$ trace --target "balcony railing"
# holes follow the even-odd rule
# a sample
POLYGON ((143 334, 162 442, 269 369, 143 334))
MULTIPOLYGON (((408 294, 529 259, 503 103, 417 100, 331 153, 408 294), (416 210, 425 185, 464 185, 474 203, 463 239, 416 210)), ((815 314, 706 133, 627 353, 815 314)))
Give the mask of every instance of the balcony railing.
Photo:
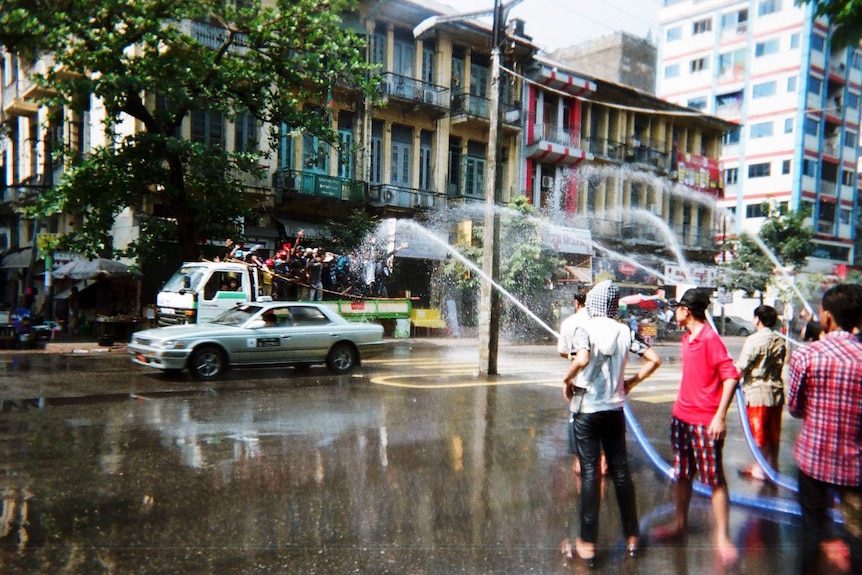
MULTIPOLYGON (((458 93, 452 95, 451 115, 465 115, 488 121, 490 120, 490 108, 491 100, 487 98, 466 93, 458 93)), ((520 107, 514 104, 501 101, 500 106, 502 114, 503 123, 511 125, 520 125, 520 107)))
MULTIPOLYGON (((653 227, 643 225, 622 216, 617 219, 590 218, 588 225, 593 236, 601 240, 608 240, 632 246, 637 245, 651 244, 659 246, 668 244, 669 240, 664 233, 653 227)), ((670 227, 671 231, 685 249, 693 249, 702 250, 715 248, 715 235, 712 229, 699 228, 688 225, 676 225, 670 227)))
POLYGON ((429 209, 442 206, 445 197, 430 191, 400 186, 381 184, 369 185, 368 194, 368 202, 375 206, 387 206, 418 209, 429 209))
POLYGON ((579 133, 573 132, 560 128, 546 124, 534 124, 532 136, 528 141, 528 145, 536 144, 542 141, 550 142, 568 147, 580 147, 581 143, 581 137, 579 133))
POLYGON ((582 145, 595 155, 620 162, 635 163, 649 165, 662 170, 667 170, 670 166, 669 154, 644 142, 635 145, 631 145, 602 138, 581 138, 582 145))
POLYGON ((382 75, 384 80, 380 86, 383 94, 395 99, 413 102, 434 107, 448 109, 450 104, 450 94, 449 89, 409 77, 388 72, 382 75))
MULTIPOLYGON (((226 29, 206 23, 191 20, 190 27, 187 32, 190 36, 202 45, 213 50, 217 50, 221 48, 227 40, 229 33, 226 29)), ((236 34, 233 39, 233 43, 230 49, 233 52, 241 54, 247 52, 247 34, 236 34)), ((184 28, 189 25, 184 22, 183 26, 184 28)))
POLYGON ((273 174, 273 186, 276 191, 295 193, 316 197, 350 201, 364 202, 366 195, 366 184, 362 181, 330 176, 309 172, 287 169, 282 169, 273 174))

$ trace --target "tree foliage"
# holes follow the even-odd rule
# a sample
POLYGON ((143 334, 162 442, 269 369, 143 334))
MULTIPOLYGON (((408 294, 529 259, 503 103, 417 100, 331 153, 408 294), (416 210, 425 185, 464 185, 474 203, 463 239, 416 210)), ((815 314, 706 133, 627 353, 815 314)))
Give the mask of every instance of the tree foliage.
MULTIPOLYGON (((157 240, 176 240, 185 259, 198 257, 198 239, 234 235, 238 221, 251 216, 260 199, 244 194, 243 174, 255 173, 268 150, 234 149, 200 138, 183 139, 180 132, 193 114, 221 113, 228 118, 247 113, 269 126, 303 130, 335 145, 337 139, 325 108, 334 90, 348 88, 372 96, 371 68, 365 57, 365 39, 341 25, 340 12, 355 8, 356 0, 229 0, 220 3, 207 0, 4 0, 0 18, 0 44, 27 59, 41 58, 51 64, 30 79, 54 92, 46 103, 56 110, 64 107, 80 114, 89 106, 92 95, 106 113, 106 144, 79 156, 72 150, 57 149, 67 155, 67 165, 74 166, 42 201, 43 216, 61 212, 82 215, 84 227, 67 239, 67 244, 92 253, 110 247, 110 230, 116 216, 128 207, 134 210, 140 226, 140 240, 130 247, 130 255, 151 256, 157 240), (121 124, 134 120, 137 133, 121 135, 121 124), (157 218, 146 216, 155 205, 157 218)), ((276 149, 276 129, 270 133, 270 149, 276 149)))
POLYGON ((856 45, 862 38, 862 0, 796 0, 800 4, 813 4, 815 15, 828 17, 830 23, 833 27, 832 44, 838 48, 856 45))
POLYGON ((813 230, 805 221, 808 214, 804 211, 787 212, 770 203, 765 203, 766 220, 762 226, 756 238, 744 234, 730 246, 733 252, 733 259, 727 266, 727 287, 734 290, 741 290, 750 296, 756 293, 763 294, 778 272, 801 270, 814 248, 811 241, 814 235, 813 230))

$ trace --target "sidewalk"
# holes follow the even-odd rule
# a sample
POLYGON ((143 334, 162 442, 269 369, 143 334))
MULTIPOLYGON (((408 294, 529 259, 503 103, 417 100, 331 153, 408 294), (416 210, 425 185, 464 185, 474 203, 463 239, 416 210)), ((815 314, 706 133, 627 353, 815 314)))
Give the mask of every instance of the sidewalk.
POLYGON ((88 336, 73 336, 63 335, 47 342, 38 342, 31 348, 22 348, 10 347, 0 349, 0 354, 43 353, 66 354, 111 353, 127 353, 126 342, 116 342, 111 346, 101 346, 95 338, 88 336))

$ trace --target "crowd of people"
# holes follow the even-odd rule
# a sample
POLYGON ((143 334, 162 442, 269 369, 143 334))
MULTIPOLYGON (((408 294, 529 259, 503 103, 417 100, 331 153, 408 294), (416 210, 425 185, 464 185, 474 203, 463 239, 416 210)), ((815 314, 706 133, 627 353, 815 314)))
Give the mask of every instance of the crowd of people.
MULTIPOLYGON (((758 481, 768 479, 777 470, 782 416, 785 404, 790 415, 803 421, 794 452, 798 470, 798 499, 802 513, 800 573, 862 572, 862 300, 862 285, 839 284, 824 293, 816 321, 810 309, 798 331, 805 344, 789 355, 786 336, 774 331, 779 315, 773 306, 762 305, 754 310, 755 333, 748 336, 736 363, 707 318, 711 293, 693 288, 670 306, 675 321, 684 331, 681 341, 681 380, 670 423, 677 508, 670 523, 651 532, 652 541, 683 540, 688 530, 688 513, 695 479, 711 486, 715 546, 720 562, 727 566, 737 563, 738 552, 730 536, 728 487, 723 464, 723 449, 727 432, 726 417, 738 385, 743 390, 744 408, 754 442, 761 451, 764 468, 756 464, 739 472, 758 481), (833 526, 829 511, 836 500, 844 526, 833 526)), ((577 559, 591 565, 595 560, 602 463, 599 455, 603 450, 617 497, 628 555, 635 556, 643 543, 635 503, 635 487, 628 470, 623 405, 632 388, 653 373, 662 361, 641 336, 639 322, 616 322, 619 292, 613 282, 605 281, 575 296, 575 313, 562 323, 557 351, 571 362, 564 378, 564 394, 570 410, 570 441, 581 483, 579 537, 564 540, 562 551, 568 561, 577 559), (625 374, 626 357, 630 351, 644 358, 635 375, 625 374)))
MULTIPOLYGON (((374 238, 360 251, 338 254, 323 248, 303 245, 304 231, 300 230, 294 242, 284 242, 271 256, 264 255, 259 245, 246 246, 243 242, 225 239, 225 253, 215 261, 239 261, 258 268, 261 273, 263 295, 282 301, 319 301, 361 297, 384 298, 389 296, 389 282, 395 253, 407 247, 406 243, 388 250, 381 249, 374 238)), ((239 289, 238 283, 235 287, 227 286, 222 289, 239 289)))

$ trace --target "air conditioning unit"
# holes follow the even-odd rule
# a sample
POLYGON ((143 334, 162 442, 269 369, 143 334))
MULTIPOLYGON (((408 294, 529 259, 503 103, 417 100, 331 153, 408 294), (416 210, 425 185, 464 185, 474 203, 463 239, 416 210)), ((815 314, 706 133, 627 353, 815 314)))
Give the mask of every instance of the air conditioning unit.
POLYGON ((549 189, 554 187, 554 178, 551 176, 542 176, 541 183, 542 188, 549 189))
POLYGON ((435 90, 431 89, 425 89, 423 92, 423 102, 430 104, 437 104, 437 94, 435 90))
POLYGON ((747 32, 747 23, 740 23, 739 25, 738 23, 736 30, 738 34, 742 34, 747 32))

